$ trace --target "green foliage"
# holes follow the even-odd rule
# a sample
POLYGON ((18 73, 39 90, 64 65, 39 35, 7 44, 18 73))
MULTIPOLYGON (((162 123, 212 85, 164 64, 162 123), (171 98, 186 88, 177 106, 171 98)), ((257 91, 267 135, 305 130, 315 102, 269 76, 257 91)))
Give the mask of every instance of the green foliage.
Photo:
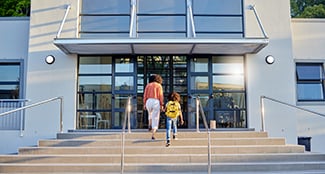
POLYGON ((0 0, 0 16, 4 17, 11 16, 29 16, 30 14, 30 0, 0 0))
POLYGON ((325 0, 290 0, 291 8, 291 16, 294 18, 325 18, 325 0))

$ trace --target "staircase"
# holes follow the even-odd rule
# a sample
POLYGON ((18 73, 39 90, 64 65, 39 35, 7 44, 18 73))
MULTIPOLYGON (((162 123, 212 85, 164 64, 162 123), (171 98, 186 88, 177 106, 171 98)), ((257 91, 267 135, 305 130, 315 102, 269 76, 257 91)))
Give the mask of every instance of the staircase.
MULTIPOLYGON (((107 132, 70 132, 57 134, 57 139, 49 140, 40 140, 38 147, 21 147, 17 155, 0 155, 0 173, 121 173, 121 133, 107 132)), ((286 144, 284 138, 269 138, 266 132, 244 131, 213 131, 211 134, 211 169, 212 173, 267 173, 271 172, 298 173, 325 173, 325 155, 304 152, 304 146, 286 144)), ((208 173, 208 144, 206 132, 184 131, 180 132, 177 136, 178 140, 172 140, 170 147, 165 147, 165 131, 160 129, 157 133, 156 140, 151 140, 151 134, 147 132, 134 132, 125 134, 125 152, 124 173, 208 173)))

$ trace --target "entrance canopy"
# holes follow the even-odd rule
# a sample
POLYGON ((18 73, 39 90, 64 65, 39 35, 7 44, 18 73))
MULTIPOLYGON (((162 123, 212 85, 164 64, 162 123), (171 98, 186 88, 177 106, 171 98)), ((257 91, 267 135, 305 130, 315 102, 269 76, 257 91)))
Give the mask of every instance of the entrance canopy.
POLYGON ((78 38, 54 38, 54 44, 60 49, 67 54, 89 54, 93 55, 100 54, 228 54, 234 55, 253 54, 257 53, 268 44, 269 40, 265 38, 258 39, 254 38, 226 39, 201 39, 195 38, 173 39, 145 39, 141 38, 113 39, 100 39, 78 38))

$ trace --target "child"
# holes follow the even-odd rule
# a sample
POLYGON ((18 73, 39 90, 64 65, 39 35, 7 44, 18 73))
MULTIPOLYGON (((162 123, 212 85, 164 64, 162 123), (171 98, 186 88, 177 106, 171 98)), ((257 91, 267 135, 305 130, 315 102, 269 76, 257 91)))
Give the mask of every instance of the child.
POLYGON ((165 113, 167 117, 166 120, 166 141, 167 139, 166 147, 170 146, 170 134, 172 126, 173 123, 173 139, 176 139, 177 131, 177 120, 179 116, 180 118, 180 123, 182 126, 184 122, 183 119, 180 103, 180 96, 178 93, 174 92, 173 92, 168 95, 168 101, 166 105, 166 113, 165 113))

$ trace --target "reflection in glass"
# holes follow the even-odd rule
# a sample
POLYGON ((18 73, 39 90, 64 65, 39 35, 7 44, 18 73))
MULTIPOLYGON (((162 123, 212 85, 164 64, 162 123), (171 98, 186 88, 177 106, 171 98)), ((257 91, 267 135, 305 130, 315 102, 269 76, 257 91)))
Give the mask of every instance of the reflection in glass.
POLYGON ((115 95, 115 101, 114 99, 115 103, 114 101, 115 105, 115 108, 122 108, 122 109, 126 108, 128 97, 127 95, 115 95))
POLYGON ((83 56, 79 58, 79 74, 111 74, 112 72, 112 57, 108 57, 102 56, 104 57, 99 56, 93 57, 87 57, 83 56))
POLYGON ((115 60, 115 64, 116 68, 115 72, 134 72, 134 64, 132 63, 130 58, 116 58, 115 60))
POLYGON ((112 82, 112 78, 109 76, 79 76, 79 91, 111 91, 112 82))
POLYGON ((209 81, 207 76, 192 76, 191 79, 191 89, 196 90, 208 90, 209 88, 209 81))
POLYGON ((115 89, 118 90, 133 90, 134 88, 134 80, 133 76, 116 76, 115 79, 115 89))
POLYGON ((322 70, 322 65, 320 64, 297 64, 296 68, 297 72, 297 76, 298 80, 319 80, 323 78, 321 77, 324 77, 322 70))
POLYGON ((0 65, 0 81, 5 81, 18 82, 20 78, 20 66, 18 65, 14 65, 2 64, 4 65, 0 65))
POLYGON ((206 58, 194 58, 191 62, 191 72, 208 72, 208 59, 206 58))
POLYGON ((236 109, 240 108, 244 109, 246 107, 245 104, 245 94, 243 93, 235 93, 217 92, 213 94, 213 100, 212 98, 213 103, 212 103, 214 108, 217 109, 236 109))
POLYGON ((214 75, 213 78, 213 90, 244 90, 244 77, 241 75, 214 75))
POLYGON ((215 111, 214 114, 218 129, 219 128, 245 128, 246 126, 246 114, 245 110, 241 110, 237 109, 239 110, 225 111, 215 111))
POLYGON ((298 95, 298 100, 324 100, 324 92, 323 94, 322 84, 299 84, 297 85, 298 95))

